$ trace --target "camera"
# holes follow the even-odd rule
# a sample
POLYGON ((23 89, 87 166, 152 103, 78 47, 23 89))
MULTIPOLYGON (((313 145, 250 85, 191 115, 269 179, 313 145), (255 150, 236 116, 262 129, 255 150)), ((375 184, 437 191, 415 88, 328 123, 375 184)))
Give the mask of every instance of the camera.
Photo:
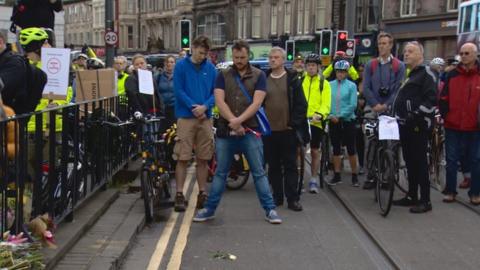
POLYGON ((379 91, 379 95, 382 97, 384 97, 388 96, 389 92, 389 88, 385 87, 380 87, 379 91))

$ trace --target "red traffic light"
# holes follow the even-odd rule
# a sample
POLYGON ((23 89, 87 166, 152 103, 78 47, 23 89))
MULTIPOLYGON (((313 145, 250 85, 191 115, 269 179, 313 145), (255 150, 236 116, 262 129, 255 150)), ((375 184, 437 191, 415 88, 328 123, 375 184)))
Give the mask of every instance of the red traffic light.
POLYGON ((346 40, 347 38, 347 34, 345 32, 341 32, 340 34, 339 32, 339 39, 342 40, 346 40))

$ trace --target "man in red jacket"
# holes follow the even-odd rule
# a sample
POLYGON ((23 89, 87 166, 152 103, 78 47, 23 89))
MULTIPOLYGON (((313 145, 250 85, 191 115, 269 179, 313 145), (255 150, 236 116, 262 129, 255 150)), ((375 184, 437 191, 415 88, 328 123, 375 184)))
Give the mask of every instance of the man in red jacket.
POLYGON ((460 50, 461 62, 456 69, 450 71, 447 75, 445 86, 441 94, 439 104, 442 115, 445 119, 446 151, 447 166, 446 168, 447 178, 446 193, 443 202, 453 202, 457 193, 456 186, 458 163, 462 152, 468 151, 469 162, 471 167, 471 185, 469 193, 471 203, 475 205, 480 205, 480 117, 480 64, 477 59, 477 48, 475 44, 471 43, 465 43, 460 50))

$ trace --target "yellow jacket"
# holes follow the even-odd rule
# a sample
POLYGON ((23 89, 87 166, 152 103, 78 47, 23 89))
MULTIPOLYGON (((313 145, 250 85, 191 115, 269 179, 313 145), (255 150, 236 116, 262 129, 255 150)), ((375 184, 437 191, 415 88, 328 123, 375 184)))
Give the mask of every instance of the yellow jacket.
MULTIPOLYGON (((359 76, 358 72, 356 70, 352 64, 348 70, 348 74, 351 79, 355 81, 358 80, 359 76)), ((332 64, 331 64, 326 68, 324 69, 323 74, 324 78, 329 78, 331 75, 334 69, 332 64)))
POLYGON ((117 82, 118 86, 117 85, 118 95, 120 99, 120 104, 126 105, 127 103, 128 105, 128 99, 126 94, 125 83, 125 82, 129 75, 127 73, 123 72, 121 72, 119 78, 117 82))
MULTIPOLYGON (((331 101, 331 90, 329 82, 325 78, 323 81, 323 89, 324 90, 320 91, 320 76, 316 75, 312 77, 307 74, 304 77, 302 85, 303 87, 304 94, 308 104, 307 115, 308 118, 311 118, 315 113, 319 113, 323 119, 327 119, 330 113, 331 101)), ((312 125, 322 128, 322 123, 313 123, 312 121, 312 125)))

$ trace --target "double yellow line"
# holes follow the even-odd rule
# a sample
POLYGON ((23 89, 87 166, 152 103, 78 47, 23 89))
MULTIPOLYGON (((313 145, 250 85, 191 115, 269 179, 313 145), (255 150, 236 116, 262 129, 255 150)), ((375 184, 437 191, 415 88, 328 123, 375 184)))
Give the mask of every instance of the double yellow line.
MULTIPOLYGON (((171 256, 167 266, 167 270, 176 270, 180 269, 182 256, 187 243, 188 235, 190 230, 197 200, 198 189, 198 185, 194 183, 193 189, 189 197, 189 203, 183 218, 178 235, 177 235, 171 256)), ((158 241, 155 249, 151 257, 147 270, 158 270, 164 258, 165 252, 169 243, 179 216, 179 212, 172 212, 158 241)), ((195 173, 189 173, 185 182, 183 193, 186 194, 195 173)))

